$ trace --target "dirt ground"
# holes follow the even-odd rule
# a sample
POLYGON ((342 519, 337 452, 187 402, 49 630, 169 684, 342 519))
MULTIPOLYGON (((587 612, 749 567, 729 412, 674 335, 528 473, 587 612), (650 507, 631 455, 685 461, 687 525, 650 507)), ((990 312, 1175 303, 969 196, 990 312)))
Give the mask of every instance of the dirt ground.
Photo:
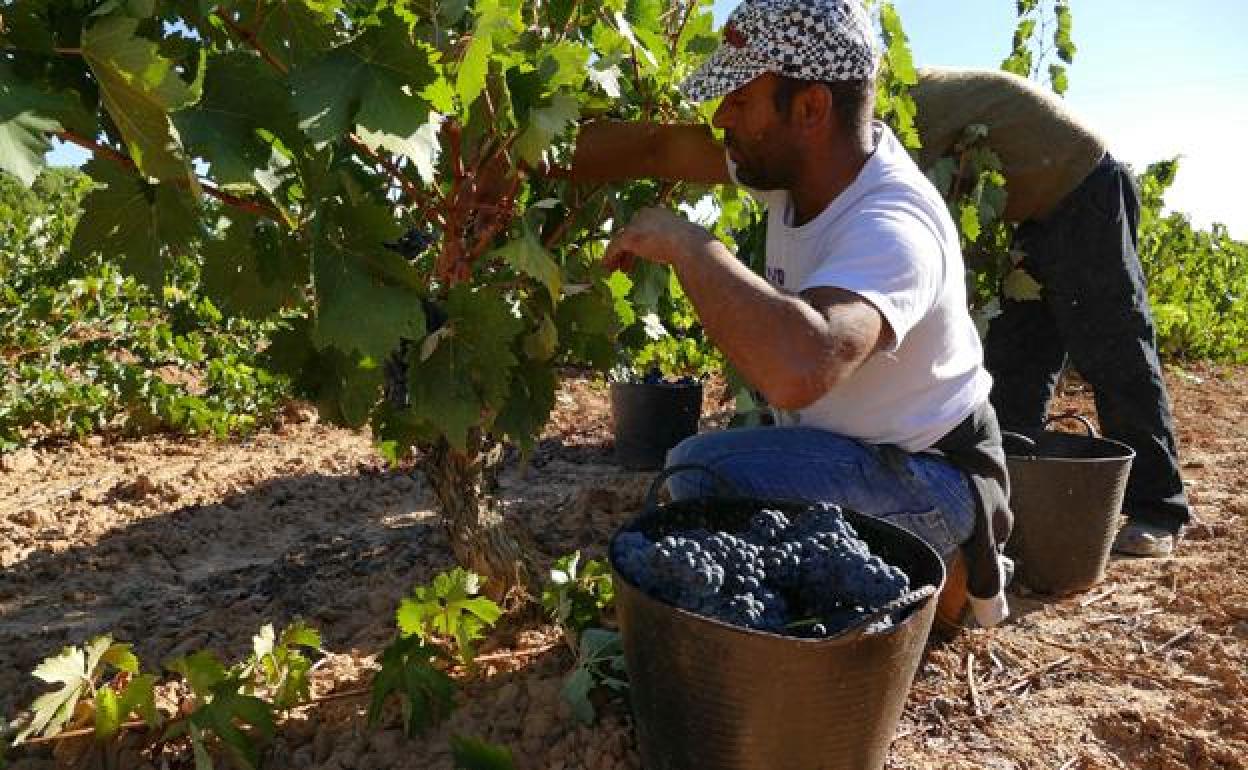
MULTIPOLYGON (((14 719, 39 690, 29 673, 42 658, 104 631, 131 643, 149 671, 175 656, 206 647, 231 658, 244 655, 260 625, 304 618, 323 631, 328 654, 315 672, 315 693, 326 698, 286 718, 264 758, 267 768, 450 768, 449 735, 471 735, 510 747, 520 768, 605 770, 639 768, 626 704, 606 702, 594 727, 578 726, 558 694, 573 659, 553 628, 534 621, 507 624, 482 649, 482 671, 462 688, 452 719, 420 739, 403 739, 395 713, 380 731, 365 727, 366 698, 353 695, 368 685, 377 653, 394 634, 393 610, 411 587, 454 565, 425 484, 409 469, 386 469, 364 435, 320 425, 308 409, 292 408, 279 429, 233 444, 159 438, 113 443, 101 440, 10 454, 0 461, 0 718, 14 719)), ((1059 599, 1011 593, 1015 616, 1007 625, 930 644, 891 749, 889 768, 1108 769, 1248 768, 1248 476, 1248 370, 1199 365, 1169 372, 1187 481, 1196 516, 1173 559, 1114 560, 1104 582, 1085 594, 1059 599)), ((509 514, 527 526, 547 562, 578 547, 598 558, 612 529, 637 511, 651 475, 625 472, 612 464, 606 387, 574 379, 559 393, 556 417, 531 464, 511 463, 502 488, 509 514)), ((12 766, 25 770, 56 766, 47 747, 18 752, 12 766)), ((1093 413, 1089 393, 1072 384, 1057 405, 1093 413)), ((121 757, 121 767, 157 767, 130 747, 121 757)), ((709 423, 723 418, 722 409, 708 396, 709 423)))

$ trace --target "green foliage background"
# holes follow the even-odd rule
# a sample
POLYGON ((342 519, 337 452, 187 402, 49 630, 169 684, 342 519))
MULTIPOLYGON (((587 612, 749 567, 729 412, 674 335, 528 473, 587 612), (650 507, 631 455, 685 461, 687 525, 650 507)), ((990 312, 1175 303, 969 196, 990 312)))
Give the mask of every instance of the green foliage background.
POLYGON ((168 281, 158 290, 144 285, 101 256, 79 259, 70 254, 70 241, 79 217, 81 199, 91 190, 91 179, 75 169, 46 170, 29 190, 10 176, 0 175, 0 396, 0 449, 9 449, 41 439, 63 436, 78 438, 100 432, 136 435, 162 431, 223 436, 245 433, 267 423, 289 392, 288 382, 265 368, 260 353, 276 323, 225 317, 205 295, 201 282, 202 257, 194 249, 173 257, 168 281))
MULTIPOLYGON (((558 366, 656 368, 669 377, 706 375, 723 367, 669 269, 648 264, 633 274, 605 276, 596 264, 612 228, 652 202, 710 206, 714 231, 756 261, 762 227, 755 208, 740 191, 648 182, 585 191, 548 179, 523 177, 522 165, 566 157, 576 121, 598 117, 698 120, 715 107, 682 103, 673 86, 716 42, 708 3, 613 0, 601 7, 492 0, 422 9, 405 2, 180 3, 53 4, 45 0, 11 0, 5 4, 4 57, 0 64, 0 132, 8 141, 0 183, 0 447, 10 448, 45 436, 168 431, 230 435, 262 426, 292 391, 315 398, 329 418, 355 426, 371 420, 394 457, 407 445, 444 438, 460 446, 477 427, 526 443, 546 422, 558 366), (510 147, 511 218, 481 236, 485 247, 460 286, 438 272, 449 224, 434 222, 464 179, 449 154, 457 146, 461 165, 510 147), (82 172, 39 170, 49 131, 97 141, 96 158, 82 172), (420 351, 407 361, 409 408, 394 410, 381 397, 381 361, 406 338, 420 351), (407 262, 380 246, 414 225, 441 239, 423 257, 407 262), (206 197, 188 158, 202 158, 218 196, 206 197), (425 318, 430 301, 449 317, 441 334, 425 318), (455 146, 439 128, 448 120, 460 124, 455 146)), ((1163 196, 1179 166, 1166 161, 1140 176, 1144 203, 1140 247, 1164 353, 1184 357, 1248 359, 1245 247, 1219 227, 1199 231, 1181 214, 1162 215, 1163 196)), ((977 127, 969 127, 958 154, 928 171, 948 198, 968 256, 973 305, 987 309, 1003 287, 1030 290, 1013 275, 1000 169, 977 127)), ((1061 93, 1075 51, 1067 2, 1019 2, 1019 24, 1004 68, 1047 80, 1061 93)), ((918 142, 908 90, 917 77, 899 17, 889 3, 878 6, 885 49, 876 110, 912 148, 918 142)))
POLYGON ((1162 355, 1174 358, 1227 360, 1241 363, 1248 362, 1248 243, 1231 238, 1224 226, 1216 224, 1206 230, 1194 228, 1185 213, 1163 213, 1164 195, 1179 171, 1179 160, 1169 160, 1151 164, 1140 177, 1141 211, 1139 251, 1147 282, 1162 355))

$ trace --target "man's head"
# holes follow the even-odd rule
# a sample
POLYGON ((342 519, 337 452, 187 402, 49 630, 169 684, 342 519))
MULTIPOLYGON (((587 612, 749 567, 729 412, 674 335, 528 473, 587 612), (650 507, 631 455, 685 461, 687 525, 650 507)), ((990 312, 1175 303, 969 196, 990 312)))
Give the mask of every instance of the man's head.
POLYGON ((744 0, 728 18, 719 50, 680 86, 690 99, 703 100, 724 96, 713 122, 725 131, 725 141, 743 183, 761 189, 790 188, 794 175, 808 154, 810 141, 859 141, 867 135, 872 109, 877 52, 873 24, 859 0, 744 0))

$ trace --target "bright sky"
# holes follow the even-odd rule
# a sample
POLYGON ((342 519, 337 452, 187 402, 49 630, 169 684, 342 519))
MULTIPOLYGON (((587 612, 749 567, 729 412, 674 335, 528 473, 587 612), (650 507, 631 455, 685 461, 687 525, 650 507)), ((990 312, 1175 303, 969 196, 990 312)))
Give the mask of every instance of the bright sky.
MULTIPOLYGON (((1072 108, 1105 137, 1113 154, 1141 170, 1150 162, 1182 155, 1181 171, 1166 201, 1172 209, 1188 212, 1200 227, 1215 221, 1225 223, 1234 237, 1248 241, 1248 196, 1244 192, 1248 169, 1248 3, 1243 0, 1202 0, 1193 3, 1168 0, 1073 0, 1073 34, 1078 50, 1069 72, 1070 88, 1066 97, 1072 108)), ((1008 53, 1015 22, 1015 2, 1007 0, 894 0, 919 65, 996 68, 1008 53)), ((715 0, 716 19, 721 24, 737 0, 715 0)))
MULTIPOLYGON (((1243 0, 1202 0, 1193 3, 1170 0, 1074 0, 1074 37, 1078 51, 1069 73, 1071 86, 1066 96, 1072 107, 1105 137, 1113 154, 1141 170, 1150 162, 1183 155, 1180 174, 1167 200, 1171 208, 1189 213, 1199 227, 1222 221, 1236 238, 1248 241, 1248 196, 1243 192, 1248 176, 1248 49, 1248 3, 1243 0)), ((895 0, 919 65, 996 68, 1007 54, 1015 22, 1013 0, 895 0)), ((56 149, 49 158, 55 163, 80 164, 86 154, 72 147, 56 149)), ((715 0, 716 19, 721 24, 737 0, 715 0)))

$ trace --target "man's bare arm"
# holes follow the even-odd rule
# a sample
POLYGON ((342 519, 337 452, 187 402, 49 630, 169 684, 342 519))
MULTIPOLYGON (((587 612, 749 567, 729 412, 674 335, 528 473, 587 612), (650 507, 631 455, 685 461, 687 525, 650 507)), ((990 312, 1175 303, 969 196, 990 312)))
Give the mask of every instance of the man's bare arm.
POLYGON ((606 182, 647 178, 710 184, 731 183, 723 148, 715 139, 709 127, 695 124, 668 124, 614 121, 599 121, 584 125, 580 130, 569 176, 575 182, 606 182))
POLYGON ((874 353, 891 345, 893 332, 876 307, 857 294, 838 288, 817 288, 795 295, 780 291, 750 270, 706 230, 669 211, 655 208, 643 210, 613 238, 604 261, 611 268, 634 256, 672 264, 709 337, 750 383, 763 393, 769 404, 786 410, 806 407, 843 382, 874 353))

